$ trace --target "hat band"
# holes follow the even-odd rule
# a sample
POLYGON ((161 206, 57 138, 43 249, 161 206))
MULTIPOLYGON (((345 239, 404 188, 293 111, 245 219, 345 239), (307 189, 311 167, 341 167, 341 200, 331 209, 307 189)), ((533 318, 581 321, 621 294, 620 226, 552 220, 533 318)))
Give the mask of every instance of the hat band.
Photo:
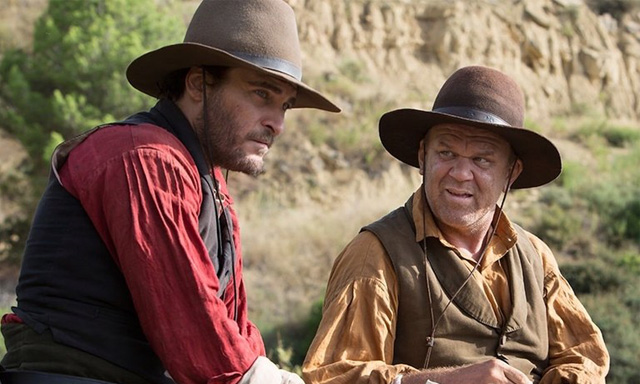
POLYGON ((499 117, 490 113, 478 110, 472 108, 462 107, 442 107, 432 110, 435 112, 447 114, 474 120, 481 122, 507 126, 511 126, 511 125, 499 117))
POLYGON ((302 78, 302 69, 288 61, 276 58, 273 58, 257 56, 241 52, 229 51, 228 53, 241 59, 261 67, 277 71, 291 76, 300 82, 302 78))

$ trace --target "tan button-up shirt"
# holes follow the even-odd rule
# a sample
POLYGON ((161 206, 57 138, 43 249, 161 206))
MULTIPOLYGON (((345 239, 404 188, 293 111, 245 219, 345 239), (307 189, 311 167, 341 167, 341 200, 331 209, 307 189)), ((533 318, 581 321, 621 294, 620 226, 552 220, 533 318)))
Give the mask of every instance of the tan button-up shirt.
MULTIPOLYGON (((416 371, 414 367, 401 364, 392 365, 398 305, 398 282, 391 262, 377 236, 364 230, 351 241, 335 261, 328 284, 321 323, 303 366, 303 378, 309 384, 326 383, 374 384, 391 383, 398 374, 416 371)), ((609 367, 609 357, 601 333, 560 272, 551 250, 536 236, 529 234, 529 239, 541 256, 545 277, 544 295, 547 307, 549 342, 549 365, 539 383, 546 384, 567 382, 576 383, 603 383, 609 367)), ((511 310, 508 279, 500 260, 517 241, 517 235, 507 217, 503 215, 479 268, 473 275, 473 282, 482 286, 498 318, 504 320, 511 310)), ((425 216, 426 232, 423 223, 423 195, 420 188, 413 196, 413 213, 417 243, 427 236, 437 237, 445 246, 455 248, 444 239, 428 209, 425 216)), ((465 263, 471 271, 476 262, 460 255, 460 263, 465 263)))

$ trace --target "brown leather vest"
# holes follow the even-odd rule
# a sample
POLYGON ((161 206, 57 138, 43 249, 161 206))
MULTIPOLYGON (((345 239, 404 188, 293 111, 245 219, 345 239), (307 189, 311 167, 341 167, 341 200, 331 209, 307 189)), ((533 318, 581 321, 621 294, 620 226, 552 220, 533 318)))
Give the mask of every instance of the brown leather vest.
MULTIPOLYGON (((548 363, 548 337, 543 282, 544 277, 541 259, 521 227, 514 225, 518 234, 517 244, 502 259, 509 278, 513 309, 504 324, 500 324, 485 294, 476 283, 470 281, 463 287, 438 324, 435 334, 435 345, 431 353, 429 368, 462 365, 484 361, 491 357, 504 356, 509 363, 536 381, 548 363)), ((362 229, 373 233, 379 238, 391 260, 398 280, 399 305, 394 348, 394 364, 407 364, 419 369, 423 368, 427 349, 426 339, 431 330, 432 322, 426 285, 426 271, 431 292, 434 317, 438 319, 450 299, 463 283, 469 272, 452 250, 443 246, 438 239, 431 237, 426 238, 426 246, 430 267, 427 271, 422 244, 415 241, 415 232, 412 214, 412 197, 406 204, 377 221, 362 229)))

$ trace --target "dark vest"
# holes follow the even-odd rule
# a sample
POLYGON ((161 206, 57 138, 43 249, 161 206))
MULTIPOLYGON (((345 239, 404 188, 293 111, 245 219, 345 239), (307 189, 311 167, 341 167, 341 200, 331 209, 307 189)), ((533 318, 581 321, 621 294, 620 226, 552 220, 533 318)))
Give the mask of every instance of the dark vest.
POLYGON ((219 297, 223 295, 232 275, 232 269, 235 264, 235 248, 233 242, 231 216, 225 211, 218 219, 213 180, 203 156, 197 139, 188 122, 179 109, 171 101, 161 100, 150 111, 137 114, 123 122, 98 127, 61 145, 54 155, 52 170, 48 185, 36 211, 26 246, 17 291, 18 306, 12 310, 28 325, 38 332, 50 329, 56 341, 98 356, 135 373, 154 383, 173 383, 164 375, 165 369, 143 333, 123 276, 78 200, 66 191, 57 178, 57 166, 61 166, 69 152, 97 129, 107 129, 114 125, 133 125, 150 123, 165 129, 177 137, 188 150, 198 168, 201 180, 203 197, 199 215, 199 230, 220 281, 219 297))
MULTIPOLYGON (((483 361, 490 357, 505 357, 510 364, 537 381, 548 362, 548 339, 545 302, 543 296, 543 270, 540 257, 522 229, 515 225, 518 236, 517 244, 502 259, 509 278, 513 309, 503 325, 499 322, 483 290, 473 280, 467 283, 446 311, 436 328, 435 345, 431 353, 429 368, 464 365, 483 361)), ((373 233, 379 238, 390 258, 398 279, 399 303, 393 364, 403 363, 422 369, 427 351, 426 340, 432 328, 432 321, 429 306, 433 306, 434 318, 438 318, 453 295, 463 283, 469 272, 452 250, 443 246, 438 239, 431 237, 426 238, 426 247, 431 268, 427 270, 421 243, 415 242, 415 231, 412 215, 412 197, 406 204, 374 223, 362 229, 373 233), (427 294, 425 272, 427 273, 433 303, 427 294)))

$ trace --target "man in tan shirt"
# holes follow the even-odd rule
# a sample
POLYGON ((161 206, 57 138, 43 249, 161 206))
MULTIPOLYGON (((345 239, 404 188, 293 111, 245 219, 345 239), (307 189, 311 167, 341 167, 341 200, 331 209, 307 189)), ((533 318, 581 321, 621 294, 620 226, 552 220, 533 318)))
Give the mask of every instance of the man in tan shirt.
POLYGON ((459 69, 446 81, 435 100, 432 111, 402 109, 388 112, 380 119, 380 138, 387 151, 401 161, 420 169, 423 183, 405 205, 362 230, 336 259, 328 284, 321 323, 303 366, 303 377, 307 383, 421 383, 603 383, 609 367, 609 356, 600 332, 561 274, 552 252, 540 239, 511 222, 501 210, 510 189, 537 187, 554 180, 561 173, 561 158, 555 146, 543 136, 523 128, 524 98, 518 85, 505 74, 490 68, 474 66, 459 69))

